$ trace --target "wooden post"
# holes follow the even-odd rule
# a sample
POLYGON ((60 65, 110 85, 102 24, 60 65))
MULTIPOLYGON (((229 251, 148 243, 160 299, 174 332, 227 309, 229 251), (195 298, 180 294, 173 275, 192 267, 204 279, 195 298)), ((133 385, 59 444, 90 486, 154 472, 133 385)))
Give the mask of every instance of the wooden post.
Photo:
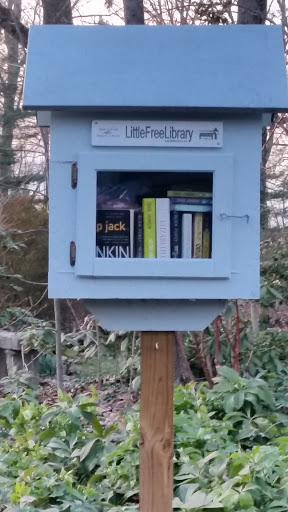
POLYGON ((141 357, 141 388, 140 411, 140 512, 171 512, 173 495, 173 403, 175 335, 171 332, 143 332, 142 336, 141 357))

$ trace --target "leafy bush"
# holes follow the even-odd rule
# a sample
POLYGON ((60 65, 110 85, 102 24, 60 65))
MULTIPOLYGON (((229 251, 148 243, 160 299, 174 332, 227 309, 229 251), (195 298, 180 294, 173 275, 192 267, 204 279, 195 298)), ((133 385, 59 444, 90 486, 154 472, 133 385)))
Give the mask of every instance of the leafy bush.
POLYGON ((1 213, 1 220, 2 230, 0 234, 0 267, 5 267, 5 272, 1 280, 1 286, 0 309, 15 306, 31 308, 31 297, 34 304, 43 312, 45 307, 45 317, 50 316, 51 312, 50 308, 45 291, 47 279, 48 255, 48 214, 47 205, 35 203, 32 196, 17 195, 13 194, 2 206, 1 213), (39 286, 39 282, 44 284, 39 286))
POLYGON ((51 354, 42 354, 39 359, 39 371, 40 375, 44 375, 55 376, 56 374, 56 359, 55 355, 51 354))
MULTIPOLYGON (((59 403, 51 408, 18 398, 3 399, 0 403, 0 423, 1 433, 0 456, 0 512, 104 512, 137 511, 139 498, 139 421, 138 406, 126 412, 125 427, 113 425, 104 430, 97 418, 96 391, 92 389, 92 398, 60 396, 59 403)), ((215 386, 211 391, 205 383, 197 387, 193 384, 176 388, 174 398, 175 410, 174 425, 175 429, 174 464, 174 510, 203 511, 210 507, 227 512, 288 512, 288 416, 283 412, 281 404, 264 379, 260 377, 245 379, 229 368, 219 366, 215 386)))
POLYGON ((274 228, 263 234, 265 238, 261 244, 261 275, 271 287, 276 288, 287 303, 288 297, 287 288, 288 266, 287 251, 288 229, 286 228, 280 229, 274 228))
POLYGON ((77 397, 74 401, 70 396, 61 396, 57 406, 49 408, 43 405, 21 401, 15 398, 3 400, 0 405, 1 444, 0 449, 0 511, 31 511, 46 510, 50 512, 64 511, 89 512, 101 510, 97 505, 101 497, 98 491, 89 482, 92 472, 100 466, 102 457, 111 450, 113 445, 111 438, 116 427, 112 426, 105 430, 101 426, 95 413, 96 409, 95 400, 77 397))

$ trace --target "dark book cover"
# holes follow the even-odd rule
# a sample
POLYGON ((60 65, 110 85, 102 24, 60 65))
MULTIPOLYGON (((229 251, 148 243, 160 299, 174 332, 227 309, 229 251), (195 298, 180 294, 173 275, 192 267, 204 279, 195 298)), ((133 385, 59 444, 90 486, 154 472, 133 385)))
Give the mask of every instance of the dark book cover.
POLYGON ((170 214, 171 216, 171 257, 174 258, 181 258, 181 246, 182 242, 181 237, 181 231, 182 227, 181 225, 182 215, 183 214, 178 211, 174 210, 172 210, 170 214))
POLYGON ((144 257, 143 244, 143 214, 142 210, 138 210, 140 211, 135 211, 134 228, 134 240, 135 244, 134 249, 134 257, 137 258, 142 258, 144 257))
POLYGON ((170 202, 171 206, 180 204, 183 205, 212 205, 212 198, 190 197, 172 197, 170 198, 170 202))
POLYGON ((134 210, 112 209, 108 210, 102 209, 104 210, 97 210, 96 257, 101 258, 129 258, 133 257, 134 222, 134 210))
POLYGON ((202 257, 205 258, 211 258, 212 237, 212 214, 206 213, 205 213, 203 217, 203 248, 202 257))

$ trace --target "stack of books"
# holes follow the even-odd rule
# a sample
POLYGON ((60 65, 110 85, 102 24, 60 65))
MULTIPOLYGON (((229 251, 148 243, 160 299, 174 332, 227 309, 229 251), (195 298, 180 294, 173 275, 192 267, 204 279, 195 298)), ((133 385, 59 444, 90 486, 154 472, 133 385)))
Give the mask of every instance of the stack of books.
POLYGON ((211 258, 212 218, 212 192, 204 191, 180 190, 168 190, 165 197, 158 198, 148 197, 142 199, 142 206, 137 209, 109 209, 97 210, 96 257, 109 258, 211 258))

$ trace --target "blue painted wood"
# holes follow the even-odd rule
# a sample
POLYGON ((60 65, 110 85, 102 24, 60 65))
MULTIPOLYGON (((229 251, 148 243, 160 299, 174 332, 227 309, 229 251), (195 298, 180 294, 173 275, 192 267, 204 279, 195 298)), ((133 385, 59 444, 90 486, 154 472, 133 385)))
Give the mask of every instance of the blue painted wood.
POLYGON ((91 301, 85 300, 86 306, 103 326, 109 330, 140 331, 192 331, 190 330, 202 331, 217 316, 224 310, 225 305, 225 301, 217 300, 186 301, 182 300, 159 301, 155 300, 111 300, 104 301, 95 300, 91 301))
POLYGON ((282 30, 280 26, 142 26, 116 27, 94 26, 90 27, 72 26, 49 26, 32 26, 30 31, 23 104, 25 108, 41 109, 89 107, 184 107, 201 108, 254 109, 273 111, 288 110, 288 103, 286 72, 282 39, 282 30))
POLYGON ((78 178, 77 193, 76 216, 76 237, 75 241, 77 245, 76 275, 94 275, 94 263, 96 248, 96 233, 97 185, 97 175, 95 167, 98 163, 96 159, 93 166, 88 163, 84 155, 80 153, 78 159, 78 178))
POLYGON ((189 149, 161 149, 154 152, 152 159, 150 148, 142 149, 122 148, 111 152, 110 148, 97 148, 93 151, 79 154, 77 201, 77 227, 76 234, 77 254, 76 275, 122 277, 170 277, 225 278, 230 276, 231 270, 231 232, 232 220, 221 215, 232 215, 232 199, 234 172, 233 155, 223 153, 219 155, 215 150, 211 152, 206 150, 195 154, 189 149), (95 257, 96 209, 96 183, 97 171, 119 171, 132 172, 135 179, 135 170, 149 172, 213 172, 213 227, 212 260, 182 260, 177 259, 152 261, 143 259, 127 260, 102 259, 95 257), (221 240, 226 240, 224 245, 221 240))
POLYGON ((37 122, 38 126, 45 127, 50 127, 51 121, 51 112, 49 111, 38 111, 37 114, 37 122))
POLYGON ((281 27, 269 26, 103 27, 42 26, 31 28, 30 33, 23 107, 39 109, 39 123, 51 126, 49 269, 49 296, 55 298, 79 298, 92 299, 91 310, 99 314, 109 328, 120 329, 150 330, 201 329, 221 311, 223 300, 235 298, 259 298, 260 195, 259 191, 262 125, 270 122, 267 115, 274 111, 288 111, 287 85, 281 27), (210 171, 214 173, 213 208, 213 256, 211 260, 110 260, 95 258, 97 171, 125 170, 135 174, 137 170, 167 172, 175 171, 200 172, 210 171), (169 108, 172 115, 193 120, 224 121, 224 142, 222 148, 108 148, 96 148, 91 146, 91 124, 95 117, 91 112, 102 112, 101 118, 132 115, 136 118, 168 115, 169 108), (71 188, 71 165, 74 161, 78 163, 79 177, 77 190, 71 188), (70 267, 69 250, 71 240, 76 242, 76 267, 70 267))
MULTIPOLYGON (((91 268, 93 264, 91 256, 80 253, 86 248, 90 254, 95 248, 95 225, 95 206, 91 206, 95 198, 96 187, 90 187, 89 172, 96 178, 96 171, 100 166, 136 169, 145 166, 151 169, 153 165, 170 170, 174 169, 177 162, 189 170, 195 161, 199 164, 203 156, 203 149, 148 148, 144 154, 144 149, 110 148, 92 148, 91 143, 91 123, 94 118, 91 114, 52 112, 51 121, 50 214, 50 248, 49 297, 105 299, 206 299, 257 298, 259 293, 259 185, 261 150, 262 115, 238 116, 212 116, 216 120, 222 120, 224 124, 224 148, 204 150, 206 162, 202 163, 202 167, 214 167, 217 159, 225 158, 226 153, 233 155, 234 162, 227 182, 223 180, 217 201, 224 200, 231 201, 231 212, 235 215, 249 215, 250 220, 248 224, 242 219, 233 218, 227 221, 231 227, 231 244, 224 231, 221 236, 219 242, 225 249, 224 259, 230 253, 231 259, 229 269, 230 277, 225 279, 220 278, 179 276, 182 271, 178 270, 178 277, 124 277, 119 260, 119 277, 108 277, 102 274, 97 277, 81 277, 76 275, 75 271, 81 273, 80 262, 74 270, 69 263, 69 244, 71 240, 83 240, 77 250, 77 258, 82 259, 85 272, 87 260, 91 268), (84 154, 79 161, 80 168, 84 163, 86 152, 89 156, 83 172, 87 174, 86 185, 82 189, 80 176, 80 188, 72 191, 70 173, 71 163, 77 160, 80 153, 84 154), (90 225, 81 232, 81 222, 89 217, 90 225), (76 233, 76 219, 78 215, 78 225, 76 233)), ((104 274, 108 271, 102 267, 104 274)))
POLYGON ((161 300, 180 299, 186 299, 190 300, 195 299, 255 299, 259 299, 259 276, 258 269, 255 277, 255 264, 248 267, 246 272, 236 273, 232 273, 231 279, 209 279, 175 278, 165 279, 161 277, 157 279, 153 278, 99 278, 77 277, 72 271, 62 272, 54 274, 50 267, 48 292, 50 298, 68 298, 107 299, 157 299, 161 300))
POLYGON ((72 161, 57 162, 55 160, 51 165, 51 172, 53 177, 49 181, 49 214, 49 242, 49 269, 56 278, 58 272, 65 272, 71 269, 69 262, 69 252, 70 242, 76 239, 76 192, 71 187, 71 167, 72 161))

